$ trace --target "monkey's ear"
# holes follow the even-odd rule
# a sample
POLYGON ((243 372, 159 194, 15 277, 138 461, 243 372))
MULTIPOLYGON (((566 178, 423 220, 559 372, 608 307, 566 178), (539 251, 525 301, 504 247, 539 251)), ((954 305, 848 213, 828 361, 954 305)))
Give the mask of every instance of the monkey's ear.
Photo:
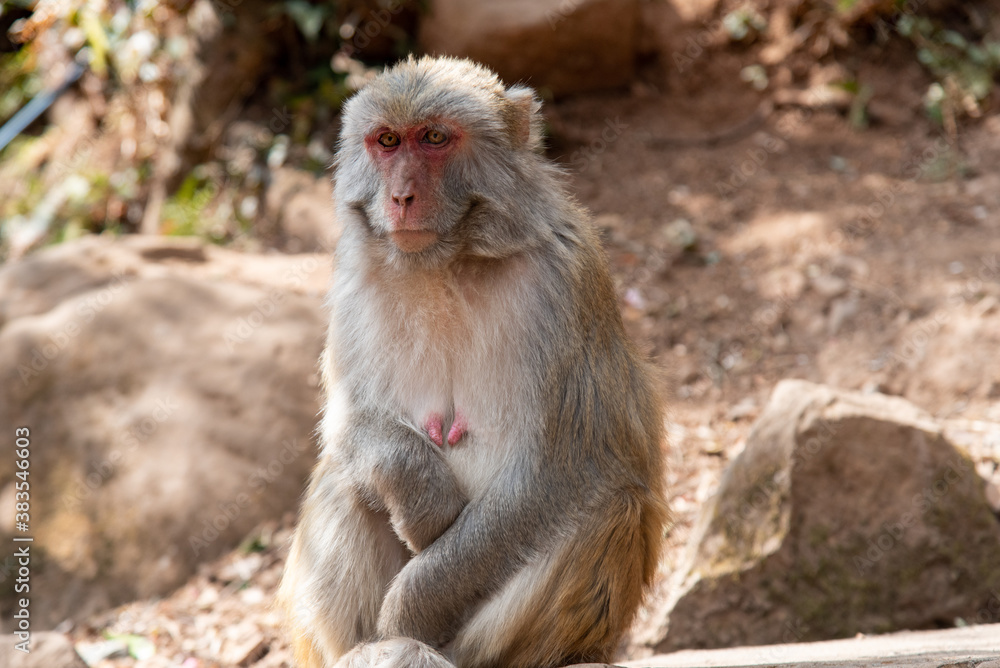
POLYGON ((508 127, 512 142, 515 148, 521 148, 525 147, 531 150, 535 150, 540 146, 541 138, 541 119, 538 113, 542 105, 532 89, 524 86, 512 86, 505 91, 505 96, 508 102, 508 127))

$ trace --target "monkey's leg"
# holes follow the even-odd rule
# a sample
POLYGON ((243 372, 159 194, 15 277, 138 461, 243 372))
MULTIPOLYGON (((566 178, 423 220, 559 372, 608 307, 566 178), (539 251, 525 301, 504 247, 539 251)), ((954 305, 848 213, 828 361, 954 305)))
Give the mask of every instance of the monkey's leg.
POLYGON ((533 477, 527 464, 513 467, 495 480, 490 489, 468 504, 445 532, 404 566, 386 593, 378 623, 379 638, 411 637, 441 649, 453 639, 463 623, 482 601, 496 592, 536 554, 541 546, 552 540, 559 527, 548 514, 538 509, 550 507, 554 500, 544 498, 553 487, 533 477))
POLYGON ((280 595, 290 615, 299 663, 308 667, 328 665, 357 644, 375 638, 377 620, 385 591, 411 554, 402 541, 416 552, 438 537, 452 522, 467 502, 438 448, 395 419, 359 412, 339 425, 337 433, 328 436, 333 446, 314 471, 289 559, 280 595))
POLYGON ((545 668, 581 662, 603 662, 609 658, 639 604, 650 553, 649 542, 657 540, 658 515, 646 507, 652 498, 641 490, 604 492, 567 517, 563 526, 542 528, 542 535, 552 536, 548 542, 533 546, 516 539, 530 530, 530 516, 519 517, 508 529, 511 517, 494 517, 501 528, 495 532, 467 530, 466 517, 477 515, 486 528, 479 503, 470 504, 453 526, 440 539, 406 565, 389 589, 379 621, 380 634, 413 636, 438 647, 450 643, 448 654, 460 668, 503 666, 507 668, 545 668))
POLYGON ((644 582, 652 574, 659 551, 649 545, 660 540, 661 508, 655 498, 643 489, 611 491, 598 503, 589 503, 573 534, 561 541, 554 551, 522 569, 465 624, 451 647, 451 657, 461 668, 501 665, 510 668, 561 666, 576 663, 608 663, 641 602, 644 582))
POLYGON ((409 558, 409 552, 392 530, 386 513, 373 510, 354 493, 353 484, 344 470, 335 466, 328 456, 319 462, 313 476, 287 563, 279 597, 287 612, 297 664, 301 668, 320 668, 329 666, 359 643, 372 638, 383 595, 390 582, 409 558))

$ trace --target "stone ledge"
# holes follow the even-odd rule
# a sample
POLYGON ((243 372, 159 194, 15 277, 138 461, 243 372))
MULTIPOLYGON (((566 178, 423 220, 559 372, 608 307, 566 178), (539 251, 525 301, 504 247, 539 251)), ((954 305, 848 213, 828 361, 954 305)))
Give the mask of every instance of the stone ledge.
POLYGON ((1000 668, 1000 624, 988 624, 946 630, 907 632, 820 642, 745 647, 711 650, 686 650, 619 664, 631 668, 650 667, 663 668, 708 668, 791 665, 813 668, 875 667, 950 668, 1000 668))

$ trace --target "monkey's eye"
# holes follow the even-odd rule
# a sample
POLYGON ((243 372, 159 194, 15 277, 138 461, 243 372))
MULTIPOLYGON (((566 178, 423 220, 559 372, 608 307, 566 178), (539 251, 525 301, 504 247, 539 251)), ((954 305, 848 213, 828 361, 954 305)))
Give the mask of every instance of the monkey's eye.
POLYGON ((380 145, 387 148, 391 148, 399 145, 400 141, 399 135, 393 132, 385 132, 380 134, 377 140, 380 145))
POLYGON ((424 137, 424 141, 430 144, 437 145, 443 144, 447 139, 447 135, 437 130, 428 130, 424 137))

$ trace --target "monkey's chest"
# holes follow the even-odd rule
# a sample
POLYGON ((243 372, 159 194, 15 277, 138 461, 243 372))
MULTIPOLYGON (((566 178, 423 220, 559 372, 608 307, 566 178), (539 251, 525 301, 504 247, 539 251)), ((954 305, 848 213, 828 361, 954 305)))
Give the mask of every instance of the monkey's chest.
POLYGON ((403 420, 422 433, 444 453, 467 493, 472 496, 489 485, 508 464, 511 455, 527 438, 523 408, 529 404, 521 356, 515 353, 494 327, 487 333, 476 327, 468 327, 444 337, 435 331, 414 332, 411 327, 410 334, 420 334, 408 342, 399 340, 398 355, 388 361, 392 375, 389 385, 393 404, 403 420))

